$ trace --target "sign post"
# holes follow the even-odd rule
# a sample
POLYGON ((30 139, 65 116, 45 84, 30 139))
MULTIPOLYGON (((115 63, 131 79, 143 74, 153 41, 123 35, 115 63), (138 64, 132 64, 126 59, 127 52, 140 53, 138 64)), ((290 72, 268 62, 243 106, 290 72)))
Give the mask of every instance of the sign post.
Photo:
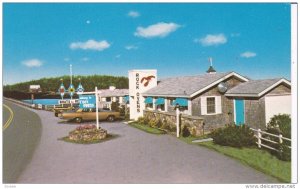
POLYGON ((99 129, 99 122, 98 107, 98 92, 97 87, 95 87, 95 91, 96 105, 96 128, 99 129))
POLYGON ((179 106, 177 103, 175 107, 176 109, 176 134, 177 138, 179 138, 180 130, 180 126, 179 128, 180 120, 179 122, 180 115, 179 106))
POLYGON ((157 70, 131 70, 128 72, 129 84, 129 103, 130 107, 129 112, 130 110, 130 119, 132 119, 136 120, 140 117, 142 117, 145 109, 145 104, 144 102, 145 98, 143 95, 143 93, 152 88, 156 86, 157 86, 157 70))

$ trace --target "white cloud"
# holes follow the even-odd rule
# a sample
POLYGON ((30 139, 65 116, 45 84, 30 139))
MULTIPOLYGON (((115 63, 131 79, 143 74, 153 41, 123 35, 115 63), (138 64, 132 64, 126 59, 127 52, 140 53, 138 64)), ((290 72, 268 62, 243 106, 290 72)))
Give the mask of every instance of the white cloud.
POLYGON ((129 45, 125 46, 125 49, 128 50, 134 50, 138 49, 138 46, 132 45, 129 45))
POLYGON ((110 44, 105 40, 100 41, 96 41, 92 39, 89 40, 85 42, 74 42, 70 44, 70 48, 74 50, 77 49, 89 50, 93 50, 102 51, 110 47, 110 44))
POLYGON ((121 56, 121 54, 119 54, 114 57, 117 59, 119 59, 121 56))
POLYGON ((171 33, 175 31, 181 26, 175 23, 167 23, 161 22, 159 23, 155 24, 147 27, 146 28, 140 27, 137 28, 135 33, 133 34, 136 36, 145 38, 162 37, 160 38, 165 37, 171 33))
POLYGON ((82 61, 86 62, 90 60, 88 57, 85 57, 81 59, 82 61))
POLYGON ((70 58, 64 58, 64 61, 68 62, 69 60, 70 62, 70 58))
POLYGON ((251 58, 256 56, 257 54, 253 52, 247 51, 243 53, 240 55, 240 56, 244 58, 251 58))
POLYGON ((139 17, 140 15, 140 13, 136 11, 130 11, 127 15, 130 17, 135 18, 139 17))
POLYGON ((87 19, 86 24, 90 24, 91 22, 92 21, 88 20, 87 19))
POLYGON ((25 60, 20 63, 28 67, 39 67, 43 65, 43 61, 42 61, 38 59, 28 59, 30 60, 25 60))
POLYGON ((225 44, 227 41, 227 39, 225 35, 221 33, 222 34, 218 34, 214 35, 210 34, 207 35, 203 38, 199 39, 195 39, 194 42, 199 43, 201 43, 203 47, 204 46, 216 46, 221 44, 225 44))

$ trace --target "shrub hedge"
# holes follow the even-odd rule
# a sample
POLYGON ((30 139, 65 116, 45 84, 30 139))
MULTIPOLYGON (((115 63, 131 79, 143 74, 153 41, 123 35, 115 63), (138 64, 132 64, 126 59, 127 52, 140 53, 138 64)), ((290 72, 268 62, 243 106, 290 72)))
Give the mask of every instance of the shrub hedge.
MULTIPOLYGON (((270 121, 267 125, 267 128, 266 132, 271 133, 276 135, 283 134, 281 135, 287 138, 291 138, 291 120, 290 115, 284 114, 279 114, 273 116, 270 121)), ((291 149, 287 146, 291 146, 291 142, 283 139, 283 143, 279 143, 279 138, 277 137, 272 136, 268 135, 263 135, 262 137, 273 141, 277 141, 278 143, 279 144, 275 144, 270 142, 265 141, 264 143, 267 145, 272 147, 278 150, 279 151, 269 150, 271 154, 275 155, 278 159, 285 161, 291 161, 291 149)))
POLYGON ((227 125, 227 126, 223 128, 219 128, 215 130, 210 134, 213 139, 214 143, 218 144, 218 145, 235 147, 239 148, 244 147, 254 146, 256 143, 256 139, 254 136, 253 130, 252 132, 249 127, 245 126, 229 125, 227 125))

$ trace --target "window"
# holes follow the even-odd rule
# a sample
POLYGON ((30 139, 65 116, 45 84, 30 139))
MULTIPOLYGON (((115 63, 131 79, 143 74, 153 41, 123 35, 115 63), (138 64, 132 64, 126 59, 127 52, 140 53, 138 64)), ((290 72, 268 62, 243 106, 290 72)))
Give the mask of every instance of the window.
POLYGON ((152 110, 153 106, 153 103, 148 103, 147 105, 146 103, 146 108, 151 108, 152 110))
POLYGON ((172 99, 169 99, 169 104, 170 106, 174 106, 173 103, 175 99, 174 98, 170 98, 172 99))
POLYGON ((201 99, 201 115, 210 115, 221 114, 222 112, 222 107, 221 96, 202 96, 201 99))
POLYGON ((106 102, 111 102, 111 97, 106 97, 106 102))
POLYGON ((215 97, 208 97, 207 100, 207 112, 208 114, 215 113, 216 113, 215 106, 215 97))
POLYGON ((159 104, 161 105, 157 105, 157 109, 161 111, 165 111, 165 104, 159 104))

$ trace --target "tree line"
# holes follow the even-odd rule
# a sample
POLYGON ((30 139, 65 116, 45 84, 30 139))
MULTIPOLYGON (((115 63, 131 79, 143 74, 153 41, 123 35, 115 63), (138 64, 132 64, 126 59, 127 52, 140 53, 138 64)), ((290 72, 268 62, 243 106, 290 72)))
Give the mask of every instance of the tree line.
MULTIPOLYGON (((106 89, 110 87, 108 86, 114 86, 119 89, 124 89, 129 88, 129 84, 128 79, 127 77, 119 76, 98 75, 94 75, 86 76, 76 75, 78 76, 72 78, 72 82, 75 88, 77 89, 79 82, 81 82, 82 85, 85 91, 93 91, 97 85, 98 89, 106 89)), ((33 80, 25 82, 18 83, 10 85, 5 85, 3 88, 4 91, 12 91, 29 92, 29 86, 32 85, 40 85, 43 92, 57 92, 59 88, 61 83, 61 78, 62 80, 64 85, 67 90, 70 84, 70 76, 65 75, 60 77, 42 78, 37 80, 33 80)))

